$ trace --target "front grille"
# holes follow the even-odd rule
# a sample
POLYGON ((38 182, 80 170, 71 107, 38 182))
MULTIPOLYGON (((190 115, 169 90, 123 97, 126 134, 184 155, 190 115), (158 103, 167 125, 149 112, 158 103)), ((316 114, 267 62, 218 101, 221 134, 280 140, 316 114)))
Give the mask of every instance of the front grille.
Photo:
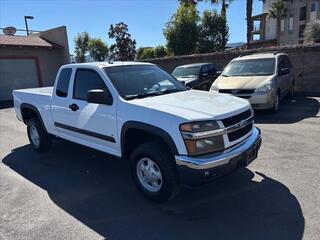
POLYGON ((231 142, 236 140, 244 136, 250 132, 253 126, 253 123, 252 122, 246 126, 245 127, 235 131, 228 134, 229 141, 231 141, 231 142))
POLYGON ((220 88, 219 93, 225 93, 232 94, 232 91, 227 89, 221 89, 220 88))
POLYGON ((253 94, 254 90, 250 89, 245 89, 247 90, 241 90, 236 93, 238 94, 253 94))
POLYGON ((252 115, 251 111, 250 109, 246 111, 241 113, 228 118, 222 120, 223 123, 225 127, 228 127, 248 118, 252 115))
MULTIPOLYGON (((236 124, 251 117, 252 115, 252 113, 250 109, 247 110, 241 113, 228 118, 222 120, 222 122, 226 128, 228 127, 236 124)), ((236 130, 227 134, 228 137, 230 142, 232 142, 236 140, 241 138, 250 132, 253 127, 253 122, 250 122, 250 123, 242 128, 236 130)))

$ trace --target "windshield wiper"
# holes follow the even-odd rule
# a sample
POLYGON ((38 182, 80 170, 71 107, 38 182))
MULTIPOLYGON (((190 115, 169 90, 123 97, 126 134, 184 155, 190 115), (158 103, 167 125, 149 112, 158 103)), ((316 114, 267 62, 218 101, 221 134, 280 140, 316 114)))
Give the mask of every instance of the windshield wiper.
POLYGON ((179 92, 182 91, 186 91, 183 89, 167 89, 160 92, 164 94, 179 92))
POLYGON ((149 93, 141 93, 133 95, 126 96, 125 99, 128 100, 137 99, 137 98, 139 99, 152 96, 157 96, 165 94, 162 92, 151 92, 149 93))
POLYGON ((186 91, 182 89, 167 89, 163 91, 159 91, 147 93, 138 93, 140 94, 130 95, 125 97, 126 100, 139 99, 152 96, 156 96, 172 93, 183 91, 186 91))

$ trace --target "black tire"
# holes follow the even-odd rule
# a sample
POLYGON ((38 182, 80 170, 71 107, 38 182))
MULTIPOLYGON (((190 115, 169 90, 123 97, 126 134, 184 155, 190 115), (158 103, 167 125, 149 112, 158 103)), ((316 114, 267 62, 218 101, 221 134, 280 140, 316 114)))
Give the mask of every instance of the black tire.
POLYGON ((35 149, 36 151, 43 152, 47 151, 50 149, 52 142, 52 138, 43 128, 38 118, 31 118, 27 123, 27 132, 30 143, 34 150, 35 149), (33 128, 35 128, 39 138, 39 142, 37 143, 34 141, 31 135, 33 134, 31 133, 33 128))
POLYGON ((144 196, 153 201, 158 202, 164 202, 168 200, 173 198, 178 193, 180 188, 178 182, 178 176, 176 170, 176 168, 172 154, 170 154, 167 148, 160 143, 152 142, 148 142, 140 145, 135 149, 133 151, 130 157, 131 172, 135 183, 138 189, 142 192, 144 196), (150 191, 143 186, 139 179, 138 172, 138 162, 144 158, 148 158, 152 160, 159 168, 161 172, 162 178, 162 183, 161 187, 158 191, 154 192, 150 191))

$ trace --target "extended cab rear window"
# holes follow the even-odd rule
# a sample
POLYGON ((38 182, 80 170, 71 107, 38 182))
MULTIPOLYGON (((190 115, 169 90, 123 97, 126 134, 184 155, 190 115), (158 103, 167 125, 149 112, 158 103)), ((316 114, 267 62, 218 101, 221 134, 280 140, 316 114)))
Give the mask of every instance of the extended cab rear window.
POLYGON ((58 81, 56 91, 56 95, 60 97, 67 97, 68 93, 68 89, 71 75, 72 71, 72 69, 70 68, 65 68, 61 70, 58 81))

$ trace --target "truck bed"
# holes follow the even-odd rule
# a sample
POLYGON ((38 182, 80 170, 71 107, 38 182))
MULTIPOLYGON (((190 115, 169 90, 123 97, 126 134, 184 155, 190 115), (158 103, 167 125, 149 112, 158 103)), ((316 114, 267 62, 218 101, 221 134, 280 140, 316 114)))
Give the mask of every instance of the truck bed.
POLYGON ((17 116, 19 120, 22 120, 21 108, 21 104, 24 104, 31 105, 36 108, 39 113, 44 121, 48 131, 52 129, 51 105, 51 101, 53 89, 53 87, 44 87, 42 88, 35 88, 14 90, 13 95, 14 105, 17 116))
POLYGON ((41 88, 32 88, 24 89, 14 90, 13 93, 23 93, 32 94, 41 95, 50 96, 50 97, 52 96, 53 88, 54 87, 43 87, 41 88))

